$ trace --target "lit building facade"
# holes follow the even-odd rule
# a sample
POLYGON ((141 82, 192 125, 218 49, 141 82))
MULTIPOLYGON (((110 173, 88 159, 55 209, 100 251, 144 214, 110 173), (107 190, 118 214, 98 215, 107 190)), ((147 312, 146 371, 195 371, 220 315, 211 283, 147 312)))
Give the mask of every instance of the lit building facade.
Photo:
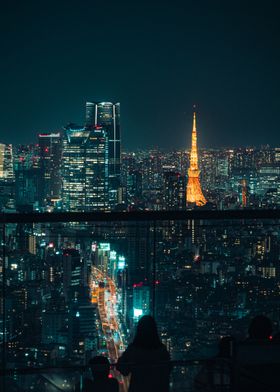
POLYGON ((0 144, 0 179, 11 180, 15 179, 14 178, 13 161, 13 152, 12 145, 10 144, 0 144))
POLYGON ((94 126, 102 126, 107 131, 108 141, 108 151, 109 173, 109 198, 111 209, 117 204, 117 195, 120 184, 120 175, 121 153, 120 124, 120 103, 102 102, 86 102, 86 116, 85 127, 90 128, 94 126))
POLYGON ((22 145, 18 146, 15 152, 14 160, 15 178, 15 202, 17 207, 27 205, 32 206, 33 209, 37 209, 39 205, 40 195, 40 182, 41 174, 40 163, 39 150, 38 145, 32 145, 22 145))
POLYGON ((13 149, 11 144, 0 144, 0 209, 1 211, 7 208, 9 209, 14 208, 14 189, 15 181, 13 163, 13 149))
POLYGON ((186 184, 185 177, 180 175, 180 173, 172 172, 165 172, 164 175, 163 203, 165 210, 179 210, 185 208, 185 194, 186 184))
POLYGON ((103 211, 109 209, 108 184, 108 139, 106 130, 102 127, 97 126, 92 128, 88 128, 73 126, 67 126, 63 140, 62 165, 62 178, 63 182, 62 189, 63 208, 68 211, 103 211))
POLYGON ((198 165, 197 137, 196 124, 196 113, 194 112, 193 118, 192 141, 192 145, 190 157, 190 166, 188 170, 188 175, 187 192, 186 199, 187 203, 195 204, 198 206, 202 206, 206 204, 206 200, 202 192, 199 178, 200 172, 198 165))
POLYGON ((86 262, 81 256, 78 250, 69 248, 71 249, 63 249, 63 290, 64 298, 68 301, 78 297, 79 289, 87 285, 87 275, 86 262))
POLYGON ((135 284, 133 286, 133 318, 134 322, 136 322, 143 316, 149 314, 150 310, 150 287, 143 284, 143 282, 139 282, 141 283, 135 284))
POLYGON ((130 171, 127 175, 127 181, 126 186, 127 184, 127 201, 129 205, 133 205, 140 201, 142 198, 142 173, 137 170, 133 170, 135 171, 130 171))
POLYGON ((41 179, 41 184, 40 188, 41 194, 41 198, 43 203, 47 201, 56 200, 60 198, 61 194, 61 158, 62 152, 61 137, 60 133, 42 133, 38 135, 38 140, 40 157, 41 179))

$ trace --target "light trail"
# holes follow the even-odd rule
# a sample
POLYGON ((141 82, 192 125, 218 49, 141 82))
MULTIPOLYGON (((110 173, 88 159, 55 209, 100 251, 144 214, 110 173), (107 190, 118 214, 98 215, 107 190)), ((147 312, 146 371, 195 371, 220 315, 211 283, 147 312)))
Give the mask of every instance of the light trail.
MULTIPOLYGON (((90 287, 91 297, 91 302, 97 304, 102 327, 102 331, 105 337, 110 363, 116 363, 119 356, 120 347, 123 347, 123 343, 116 310, 117 301, 116 296, 116 286, 113 280, 100 271, 99 269, 93 266, 92 270, 90 287), (119 338, 117 342, 115 338, 116 333, 119 338), (99 284, 104 281, 104 288, 99 284)), ((127 377, 123 377, 120 373, 113 369, 113 376, 118 379, 120 387, 120 392, 127 392, 129 383, 127 377)))

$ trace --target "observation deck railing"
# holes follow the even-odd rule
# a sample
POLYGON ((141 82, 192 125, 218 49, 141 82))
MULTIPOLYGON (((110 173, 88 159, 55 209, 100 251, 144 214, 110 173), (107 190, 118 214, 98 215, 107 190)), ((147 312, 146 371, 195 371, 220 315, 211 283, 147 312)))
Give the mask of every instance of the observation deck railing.
MULTIPOLYGON (((121 349, 125 349, 133 335, 136 322, 141 314, 150 313, 156 318, 161 338, 171 353, 173 368, 171 376, 171 391, 195 391, 195 379, 208 361, 217 354, 218 341, 223 336, 231 335, 241 341, 245 339, 250 320, 257 314, 265 314, 272 320, 275 336, 280 329, 280 210, 238 210, 216 211, 199 209, 186 211, 165 211, 41 213, 0 213, 1 244, 0 259, 0 329, 1 383, 3 391, 27 391, 33 389, 44 392, 59 390, 73 390, 73 386, 87 370, 86 364, 90 356, 102 353, 110 357, 113 364, 117 356, 111 352, 108 343, 121 338, 123 342, 121 349), (103 291, 103 302, 109 294, 116 297, 115 311, 118 322, 118 337, 111 336, 115 333, 114 319, 101 320, 98 299, 91 298, 91 306, 96 308, 95 315, 87 314, 85 308, 89 305, 78 291, 82 287, 88 287, 92 278, 90 269, 94 265, 104 274, 94 278, 98 283, 105 275, 114 282, 116 291, 105 281, 105 287, 97 287, 98 295, 103 291), (93 319, 96 333, 87 340, 89 324, 93 319), (65 314, 72 323, 67 332, 62 324, 65 314), (56 386, 51 377, 45 378, 46 374, 55 374, 60 386, 56 386), (82 269, 73 262, 78 253, 82 264, 82 269), (75 317, 79 313, 84 325, 77 326, 75 317), (73 249, 78 252, 69 259, 66 249, 73 249), (82 329, 76 337, 74 331, 76 327, 82 329), (49 335, 47 329, 51 325, 53 336, 49 335), (67 269, 67 263, 74 263, 71 270, 67 269), (60 298, 52 297, 53 292, 60 294, 60 298), (57 322, 51 314, 57 311, 57 322), (66 374, 65 382, 59 377, 66 374), (83 343, 79 353, 79 340, 83 343)), ((209 378, 207 391, 218 390, 209 378)), ((234 385, 224 385, 222 390, 234 390, 234 385)))

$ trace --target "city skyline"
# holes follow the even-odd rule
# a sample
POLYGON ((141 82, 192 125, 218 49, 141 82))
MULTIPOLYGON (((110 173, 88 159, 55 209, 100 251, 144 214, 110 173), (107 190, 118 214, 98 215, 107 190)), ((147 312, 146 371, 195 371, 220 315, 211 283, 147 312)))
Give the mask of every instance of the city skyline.
POLYGON ((278 145, 278 116, 279 54, 276 50, 278 44, 279 28, 275 5, 264 7, 258 3, 237 1, 233 5, 216 0, 208 4, 198 4, 194 2, 143 2, 139 5, 121 1, 117 5, 110 1, 103 4, 85 0, 78 8, 75 2, 62 0, 57 3, 49 2, 41 9, 38 2, 31 1, 15 8, 7 3, 3 6, 1 30, 3 61, 0 65, 2 80, 0 133, 2 142, 15 144, 31 142, 35 133, 60 129, 70 121, 82 123, 84 114, 80 109, 87 100, 122 102, 122 130, 124 147, 129 150, 139 147, 157 146, 177 148, 186 144, 186 133, 191 122, 190 108, 194 102, 198 104, 201 134, 200 147, 242 146, 267 144, 278 145))
POLYGON ((1 392, 106 391, 125 392, 140 391, 153 392, 279 390, 280 326, 280 160, 279 117, 280 53, 278 49, 280 32, 278 3, 247 1, 148 0, 134 1, 56 0, 5 3, 1 8, 0 123, 0 310, 1 392))

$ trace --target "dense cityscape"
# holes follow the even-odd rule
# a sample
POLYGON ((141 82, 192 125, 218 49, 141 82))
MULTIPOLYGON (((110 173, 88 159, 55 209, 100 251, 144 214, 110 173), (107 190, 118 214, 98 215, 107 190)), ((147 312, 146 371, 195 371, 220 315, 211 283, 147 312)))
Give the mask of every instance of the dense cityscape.
MULTIPOLYGON (((33 144, 23 145, 0 144, 0 184, 1 190, 0 203, 2 212, 28 211, 120 211, 143 210, 171 210, 186 209, 188 169, 190 165, 191 151, 186 148, 190 146, 192 124, 186 124, 186 145, 179 151, 162 151, 158 149, 127 151, 122 151, 120 128, 120 104, 107 102, 86 102, 85 125, 68 124, 63 130, 39 133, 33 144)), ((280 201, 280 147, 271 147, 267 145, 259 148, 249 147, 214 149, 200 149, 198 157, 196 151, 196 158, 200 172, 200 184, 206 198, 201 205, 205 208, 218 210, 248 208, 278 208, 280 201)), ((201 204, 189 202, 189 208, 201 204)))
MULTIPOLYGON (((115 222, 7 223, 2 234, 1 270, 4 271, 5 300, 1 306, 1 326, 7 368, 56 367, 85 365, 96 354, 107 355, 113 364, 130 341, 136 324, 142 315, 153 313, 157 321, 161 338, 174 360, 210 357, 215 353, 218 340, 224 336, 232 335, 240 339, 245 338, 249 321, 255 314, 265 314, 271 318, 276 332, 280 329, 279 277, 280 231, 277 221, 235 220, 228 221, 189 220, 185 221, 141 222, 115 222)), ((39 133, 33 144, 23 145, 0 144, 0 200, 2 213, 19 212, 91 212, 172 211, 197 209, 216 210, 279 208, 280 198, 280 148, 267 146, 214 149, 197 149, 197 140, 203 131, 199 125, 199 113, 186 128, 186 139, 189 143, 179 151, 144 150, 122 151, 120 103, 86 102, 85 123, 81 125, 69 124, 62 130, 39 133)), ((15 375, 13 382, 19 383, 24 390, 48 391, 48 382, 63 390, 71 390, 73 381, 72 377, 37 375, 29 376, 15 375)), ((173 385, 185 385, 186 368, 174 369, 173 385)), ((126 381, 118 374, 121 389, 126 390, 126 381)))

